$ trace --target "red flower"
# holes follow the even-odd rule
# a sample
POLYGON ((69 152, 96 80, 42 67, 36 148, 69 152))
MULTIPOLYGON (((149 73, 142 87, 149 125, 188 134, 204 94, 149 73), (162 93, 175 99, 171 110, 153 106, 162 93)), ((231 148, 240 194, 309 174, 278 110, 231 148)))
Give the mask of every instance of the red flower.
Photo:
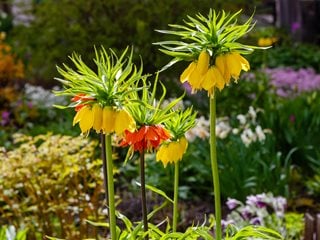
POLYGON ((75 111, 77 111, 77 112, 83 107, 88 104, 83 104, 87 101, 94 100, 95 98, 89 96, 85 96, 87 95, 83 93, 79 94, 78 94, 71 99, 72 102, 79 102, 79 104, 75 106, 75 111))
POLYGON ((134 132, 130 132, 126 130, 124 138, 120 144, 120 145, 124 147, 127 146, 132 146, 134 150, 135 151, 139 151, 141 152, 145 150, 150 151, 159 146, 161 142, 170 138, 170 134, 160 125, 156 125, 148 126, 144 125, 139 129, 134 132))

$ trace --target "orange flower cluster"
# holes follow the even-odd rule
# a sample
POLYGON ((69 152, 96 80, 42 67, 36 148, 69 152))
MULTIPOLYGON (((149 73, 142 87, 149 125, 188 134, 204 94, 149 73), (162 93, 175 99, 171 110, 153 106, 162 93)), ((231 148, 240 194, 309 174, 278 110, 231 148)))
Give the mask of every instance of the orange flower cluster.
POLYGON ((231 52, 217 56, 214 65, 210 65, 210 57, 209 52, 205 50, 200 53, 197 61, 192 61, 189 65, 180 76, 180 81, 183 83, 187 81, 191 86, 193 91, 204 89, 207 90, 212 95, 214 88, 218 88, 221 92, 225 85, 230 83, 231 77, 236 81, 238 80, 241 70, 248 71, 250 68, 249 62, 237 52, 231 52))
POLYGON ((11 47, 5 43, 1 41, 0 42, 0 80, 4 80, 6 81, 9 79, 19 78, 23 78, 24 76, 24 66, 21 60, 17 60, 15 55, 11 53, 11 47))
POLYGON ((128 146, 133 146, 133 150, 136 151, 142 152, 146 150, 146 151, 150 151, 158 147, 161 143, 162 142, 170 138, 170 134, 161 125, 155 125, 149 126, 145 125, 133 132, 125 131, 125 134, 124 138, 120 144, 120 145, 124 147, 130 145, 128 146))

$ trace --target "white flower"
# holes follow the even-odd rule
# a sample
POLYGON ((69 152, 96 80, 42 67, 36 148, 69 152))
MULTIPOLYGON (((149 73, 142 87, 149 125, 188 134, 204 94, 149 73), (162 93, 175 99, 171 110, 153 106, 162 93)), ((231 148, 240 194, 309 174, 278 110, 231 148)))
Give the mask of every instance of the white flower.
POLYGON ((237 135, 240 131, 238 128, 233 128, 232 131, 233 134, 237 135))
POLYGON ((241 132, 243 133, 240 135, 242 141, 245 145, 246 147, 250 145, 251 143, 251 139, 247 137, 246 133, 245 132, 241 132))
POLYGON ((255 110, 251 105, 249 108, 249 109, 248 113, 254 123, 255 123, 257 116, 257 114, 255 110))
POLYGON ((227 118, 222 118, 217 120, 216 129, 216 136, 221 139, 222 139, 226 138, 232 129, 230 126, 227 118))
POLYGON ((257 125, 255 129, 255 132, 258 138, 258 139, 260 142, 265 140, 266 138, 264 131, 263 131, 261 126, 259 125, 257 125))
POLYGON ((246 116, 242 114, 238 114, 240 115, 236 115, 238 116, 236 117, 239 121, 241 125, 245 125, 246 123, 246 116))

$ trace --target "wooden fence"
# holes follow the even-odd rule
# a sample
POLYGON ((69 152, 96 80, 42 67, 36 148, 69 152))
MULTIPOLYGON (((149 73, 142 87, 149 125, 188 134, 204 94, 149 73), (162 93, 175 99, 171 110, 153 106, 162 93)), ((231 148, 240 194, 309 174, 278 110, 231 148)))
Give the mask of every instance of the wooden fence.
POLYGON ((305 216, 305 225, 304 240, 320 240, 320 214, 318 214, 314 216, 308 213, 306 213, 305 216))

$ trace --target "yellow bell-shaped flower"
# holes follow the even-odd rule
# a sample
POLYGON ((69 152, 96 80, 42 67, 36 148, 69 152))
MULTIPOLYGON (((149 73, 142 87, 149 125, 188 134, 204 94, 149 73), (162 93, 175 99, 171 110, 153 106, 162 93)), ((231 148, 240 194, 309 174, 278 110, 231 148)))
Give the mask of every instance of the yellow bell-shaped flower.
POLYGON ((217 87, 220 91, 224 88, 225 84, 224 78, 223 77, 219 70, 216 66, 211 66, 205 75, 203 80, 202 83, 202 88, 203 88, 208 91, 212 91, 213 89, 213 87, 217 87))
POLYGON ((157 161, 161 161, 163 163, 164 167, 166 167, 168 163, 174 163, 182 159, 183 155, 186 151, 188 144, 187 140, 186 140, 184 136, 177 141, 170 142, 166 144, 162 144, 158 150, 156 155, 156 159, 157 161))
POLYGON ((90 106, 88 105, 87 105, 83 107, 79 110, 79 125, 82 133, 86 133, 92 128, 94 119, 93 112, 90 106))
POLYGON ((219 70, 222 75, 224 79, 225 84, 229 84, 231 76, 230 71, 226 62, 226 55, 224 54, 220 54, 222 55, 217 56, 215 62, 215 64, 219 70))
POLYGON ((205 50, 203 51, 199 54, 197 65, 196 67, 200 74, 200 75, 204 75, 208 70, 210 62, 210 57, 209 53, 205 50))
POLYGON ((196 67, 196 62, 191 62, 189 65, 180 76, 180 80, 182 84, 183 83, 187 81, 189 81, 190 74, 193 72, 196 67))
POLYGON ((102 129, 103 114, 103 110, 99 104, 94 104, 92 108, 94 118, 93 121, 93 130, 94 128, 96 132, 99 133, 102 129))
POLYGON ((132 132, 135 130, 136 126, 135 120, 133 118, 129 113, 129 112, 124 109, 118 111, 116 117, 114 128, 115 132, 119 135, 123 134, 124 131, 127 130, 131 132, 132 132))
POLYGON ((226 64, 229 70, 231 77, 235 79, 237 81, 239 77, 240 73, 242 69, 242 65, 240 61, 239 60, 239 54, 234 52, 224 55, 226 56, 226 64))
POLYGON ((102 129, 105 134, 110 134, 115 131, 114 130, 116 115, 116 111, 114 111, 113 107, 107 106, 106 105, 103 109, 102 114, 102 129))

